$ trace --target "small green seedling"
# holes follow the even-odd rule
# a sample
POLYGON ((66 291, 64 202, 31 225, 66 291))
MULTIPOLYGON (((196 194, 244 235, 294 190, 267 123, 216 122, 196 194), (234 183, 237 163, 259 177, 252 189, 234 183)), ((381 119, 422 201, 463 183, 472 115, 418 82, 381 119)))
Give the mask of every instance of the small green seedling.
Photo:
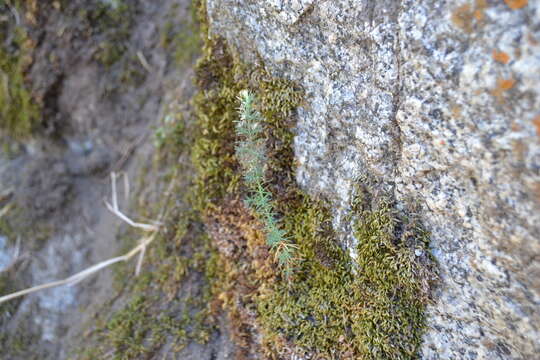
POLYGON ((238 98, 240 102, 239 110, 240 118, 236 123, 236 133, 242 139, 237 142, 236 155, 244 171, 244 180, 251 193, 246 200, 247 205, 252 208, 264 226, 267 244, 274 252, 279 265, 283 267, 287 275, 291 272, 294 259, 294 246, 287 237, 285 231, 280 228, 272 202, 272 195, 265 186, 264 169, 267 161, 265 143, 262 137, 263 129, 263 119, 261 114, 254 108, 255 96, 247 90, 242 90, 238 98))

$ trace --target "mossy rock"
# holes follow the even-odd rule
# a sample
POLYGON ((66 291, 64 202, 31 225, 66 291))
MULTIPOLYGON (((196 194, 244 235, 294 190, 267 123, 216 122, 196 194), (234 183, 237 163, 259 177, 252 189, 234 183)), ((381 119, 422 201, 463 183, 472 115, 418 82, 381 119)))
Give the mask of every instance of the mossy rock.
MULTIPOLYGON (((189 216, 172 219, 165 236, 157 242, 148 255, 148 263, 153 271, 137 280, 132 289, 135 296, 98 329, 101 354, 113 348, 119 359, 147 355, 163 344, 163 336, 174 336, 179 347, 194 339, 204 340, 213 327, 201 319, 214 317, 218 303, 227 309, 232 337, 240 347, 239 356, 277 358, 298 354, 324 359, 412 359, 416 357, 425 325, 424 312, 429 300, 433 266, 428 247, 428 236, 416 220, 401 216, 391 201, 384 198, 352 208, 353 235, 358 242, 352 255, 340 246, 333 228, 329 206, 323 199, 314 199, 299 188, 295 182, 293 140, 294 110, 301 104, 303 93, 293 82, 273 77, 265 71, 264 64, 246 65, 228 47, 224 38, 208 38, 204 1, 201 5, 203 55, 196 67, 196 82, 200 90, 193 100, 196 123, 192 144, 181 138, 192 131, 168 129, 174 138, 164 141, 165 146, 191 147, 191 159, 197 172, 191 190, 189 216), (238 93, 249 88, 257 97, 259 110, 265 119, 264 134, 269 162, 265 171, 266 184, 273 195, 277 216, 297 250, 295 268, 292 277, 284 277, 265 245, 259 221, 241 201, 247 193, 235 154, 235 121, 238 117, 238 93), (207 278, 201 303, 186 299, 198 312, 184 311, 179 317, 167 313, 161 318, 155 316, 162 310, 162 296, 175 295, 193 271, 207 278)), ((88 353, 88 359, 98 355, 88 353)))
MULTIPOLYGON (((298 188, 295 181, 293 141, 294 111, 302 102, 302 91, 289 81, 272 77, 264 69, 263 64, 247 66, 229 49, 225 40, 202 35, 205 40, 203 55, 197 66, 197 81, 200 91, 194 100, 199 129, 192 157, 198 171, 196 202, 210 228, 221 227, 221 231, 213 231, 216 246, 227 246, 232 242, 238 251, 221 249, 222 280, 225 284, 232 324, 243 339, 242 327, 255 329, 263 334, 263 344, 256 349, 272 358, 294 353, 315 354, 323 359, 411 359, 416 357, 425 325, 424 312, 429 296, 434 265, 428 250, 428 235, 416 221, 400 215, 388 199, 378 199, 376 207, 353 207, 354 235, 358 242, 354 257, 341 247, 332 227, 332 217, 325 201, 313 199, 298 188), (268 162, 265 178, 275 200, 275 207, 282 226, 298 248, 296 268, 291 278, 284 277, 277 267, 264 265, 264 272, 256 268, 264 263, 256 253, 259 247, 253 245, 258 235, 256 229, 261 227, 255 217, 247 218, 244 210, 230 211, 236 199, 246 197, 246 188, 241 180, 242 173, 235 156, 234 145, 237 140, 234 123, 238 116, 238 93, 245 89, 252 91, 258 99, 258 110, 263 114, 268 162), (246 231, 251 226, 255 231, 246 231)), ((201 14, 204 18, 205 11, 203 3, 201 14)))
POLYGON ((298 242, 300 262, 294 279, 289 282, 282 281, 262 295, 258 307, 263 325, 271 334, 281 336, 300 348, 329 359, 412 359, 416 357, 424 329, 424 309, 429 300, 429 288, 425 281, 431 277, 432 263, 430 259, 416 257, 415 250, 427 254, 427 235, 414 223, 397 217, 389 206, 384 205, 380 209, 359 214, 354 227, 354 234, 358 242, 354 259, 336 243, 328 211, 323 205, 305 199, 305 203, 285 218, 289 227, 294 228, 294 239, 298 242))

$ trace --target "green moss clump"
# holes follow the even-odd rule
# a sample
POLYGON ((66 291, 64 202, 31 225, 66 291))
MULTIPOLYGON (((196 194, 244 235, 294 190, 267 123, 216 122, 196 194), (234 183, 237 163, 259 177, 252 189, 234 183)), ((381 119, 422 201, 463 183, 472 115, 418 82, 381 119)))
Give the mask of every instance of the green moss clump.
MULTIPOLYGON (((92 346, 85 342, 84 349, 79 349, 79 359, 92 359, 101 358, 107 354, 112 354, 112 358, 118 360, 144 358, 159 351, 165 344, 175 352, 179 352, 191 342, 206 343, 210 338, 215 326, 213 311, 210 305, 212 299, 211 284, 205 281, 202 274, 214 274, 215 266, 209 239, 203 231, 200 222, 193 212, 188 211, 179 218, 173 217, 168 220, 166 233, 155 241, 149 249, 145 259, 146 266, 142 274, 128 282, 122 292, 126 292, 129 297, 128 302, 107 318, 99 320, 92 332, 92 346)), ((124 279, 130 275, 124 271, 124 279)))
POLYGON ((240 175, 235 171, 237 167, 234 148, 235 140, 234 121, 237 117, 236 104, 236 97, 239 91, 248 84, 245 80, 236 81, 236 75, 242 72, 238 64, 233 61, 232 57, 228 52, 223 41, 219 40, 213 40, 203 48, 204 55, 197 65, 197 83, 201 90, 194 98, 194 103, 199 129, 199 135, 196 139, 193 151, 193 161, 198 171, 198 176, 196 181, 197 207, 204 211, 219 204, 220 200, 224 199, 226 193, 231 193, 238 189, 240 175))
POLYGON ((273 335, 281 336, 303 349, 329 359, 415 359, 424 329, 424 309, 429 299, 426 281, 430 277, 431 261, 415 256, 414 250, 421 250, 425 255, 428 251, 428 237, 417 225, 398 218, 388 205, 382 205, 380 209, 359 214, 353 231, 358 243, 356 260, 352 258, 336 244, 327 209, 318 204, 307 201, 286 217, 298 244, 302 260, 293 283, 280 282, 271 290, 261 296, 259 310, 263 327, 273 335))
POLYGON ((20 27, 16 32, 15 43, 19 49, 12 53, 0 47, 0 129, 6 131, 8 135, 14 138, 19 139, 25 138, 30 134, 37 124, 40 112, 39 107, 33 100, 26 86, 24 75, 29 59, 27 53, 27 40, 26 33, 20 27))
MULTIPOLYGON (((27 329, 23 324, 24 320, 15 327, 6 332, 6 326, 22 301, 22 299, 13 299, 15 300, 0 304, 0 330, 0 347, 2 350, 2 356, 6 358, 11 358, 16 356, 23 358, 34 359, 29 351, 39 336, 34 329, 27 329)), ((18 290, 19 284, 15 274, 11 271, 0 273, 0 296, 8 294, 18 290)))
MULTIPOLYGON (((155 353, 167 342, 180 351, 189 341, 207 342, 213 329, 217 298, 228 309, 231 334, 243 352, 258 340, 252 331, 261 331, 264 346, 245 352, 246 357, 263 352, 270 358, 277 358, 284 354, 304 352, 322 359, 410 359, 415 358, 424 327, 424 309, 429 297, 429 276, 432 264, 428 256, 427 235, 414 221, 399 217, 390 204, 382 201, 373 206, 354 207, 354 234, 358 242, 355 258, 341 248, 332 227, 330 211, 323 201, 311 199, 295 183, 293 147, 294 110, 301 102, 303 94, 293 83, 271 77, 262 67, 244 65, 230 50, 222 38, 209 38, 203 21, 204 54, 196 69, 196 82, 200 90, 193 100, 197 131, 190 128, 189 121, 165 123, 164 136, 160 143, 162 152, 168 152, 171 147, 190 149, 193 166, 197 169, 190 208, 181 216, 166 219, 165 233, 149 249, 145 263, 148 270, 133 282, 130 290, 135 296, 96 330, 98 346, 84 354, 83 358, 99 358, 112 351, 116 359, 144 357, 155 353), (289 237, 298 247, 298 260, 292 276, 288 280, 273 266, 258 223, 239 200, 248 192, 240 180, 243 175, 235 154, 235 121, 238 117, 238 93, 245 88, 254 92, 260 101, 259 109, 264 119, 262 136, 266 144, 268 159, 265 178, 275 201, 276 213, 289 237), (183 295, 186 291, 202 281, 206 284, 195 294, 183 295), (416 256, 414 250, 420 250, 423 256, 416 256), (171 124, 180 124, 177 132, 171 124)), ((191 173, 189 169, 179 169, 177 176, 191 173)), ((177 156, 163 157, 176 162, 177 156)), ((206 13, 202 2, 201 14, 206 13)))
MULTIPOLYGON (((193 160, 198 170, 198 180, 199 208, 204 211, 219 205, 227 195, 236 194, 245 190, 240 188, 241 172, 235 154, 236 133, 234 121, 238 119, 238 95, 241 90, 250 89, 261 102, 260 110, 266 121, 264 134, 268 147, 269 166, 268 171, 274 185, 283 177, 287 177, 287 183, 291 183, 292 177, 291 172, 278 174, 275 162, 287 162, 293 150, 288 149, 285 159, 273 157, 284 147, 283 140, 290 141, 293 137, 289 130, 292 111, 299 103, 303 93, 290 82, 273 78, 260 67, 248 68, 230 53, 224 40, 213 38, 207 40, 203 49, 203 56, 196 66, 197 84, 201 91, 193 98, 199 127, 199 134, 193 150, 193 160)), ((289 168, 293 165, 289 163, 283 167, 289 168)))
MULTIPOLYGON (((7 274, 0 273, 0 296, 6 295, 13 291, 12 281, 10 279, 7 274)), ((8 318, 11 312, 16 306, 15 302, 9 302, 0 305, 0 325, 2 325, 4 318, 8 318)))
MULTIPOLYGON (((99 359, 109 356, 116 359, 150 358, 165 349, 171 353, 180 353, 189 344, 193 342, 204 344, 210 340, 216 328, 215 309, 212 305, 214 285, 211 280, 217 278, 216 254, 204 229, 198 212, 192 209, 189 198, 193 170, 189 161, 194 139, 193 123, 189 121, 189 113, 186 109, 185 99, 179 98, 166 105, 166 120, 161 123, 163 133, 156 156, 143 168, 136 188, 142 193, 135 195, 139 216, 155 219, 162 215, 163 226, 158 236, 147 250, 141 274, 133 278, 134 263, 120 264, 116 270, 118 293, 121 299, 114 299, 99 312, 103 314, 90 330, 91 335, 77 351, 76 359, 99 359), (149 187, 156 190, 150 192, 149 187)), ((129 229, 125 235, 126 249, 132 249, 141 233, 135 229, 129 229)))
POLYGON ((94 56, 97 61, 107 68, 111 67, 122 59, 127 51, 127 43, 131 35, 132 29, 135 23, 136 5, 121 1, 113 1, 109 3, 102 2, 89 6, 89 10, 80 10, 78 15, 82 23, 86 22, 90 28, 97 33, 103 34, 104 38, 100 43, 94 56))
POLYGON ((228 234, 237 234, 234 238, 221 239, 218 231, 214 240, 217 247, 235 242, 235 246, 243 251, 240 255, 226 249, 221 251, 221 265, 225 273, 221 275, 228 287, 226 297, 232 314, 231 323, 246 340, 241 329, 251 326, 247 321, 254 321, 263 335, 266 354, 271 358, 293 353, 304 352, 323 359, 411 359, 416 357, 424 328, 424 309, 429 300, 430 281, 433 266, 428 247, 428 236, 415 221, 398 216, 392 205, 382 200, 367 209, 353 211, 355 236, 358 241, 355 259, 340 247, 331 224, 332 217, 324 201, 314 200, 299 189, 295 181, 293 143, 294 109, 301 104, 303 93, 292 83, 269 76, 262 67, 247 66, 231 53, 223 39, 203 37, 205 41, 203 56, 197 67, 197 81, 200 91, 194 100, 199 129, 193 156, 198 172, 196 196, 198 207, 211 227, 219 226, 228 234), (232 199, 244 198, 246 191, 239 180, 243 174, 234 153, 234 122, 237 118, 238 93, 246 88, 252 91, 259 100, 259 109, 264 119, 264 131, 268 160, 265 178, 275 200, 276 212, 289 237, 298 247, 298 264, 290 280, 265 267, 264 272, 257 268, 262 262, 246 226, 260 227, 256 220, 246 220, 241 210, 226 210, 233 205, 232 199), (252 308, 258 309, 254 320, 252 308), (419 250, 422 256, 414 255, 419 250))

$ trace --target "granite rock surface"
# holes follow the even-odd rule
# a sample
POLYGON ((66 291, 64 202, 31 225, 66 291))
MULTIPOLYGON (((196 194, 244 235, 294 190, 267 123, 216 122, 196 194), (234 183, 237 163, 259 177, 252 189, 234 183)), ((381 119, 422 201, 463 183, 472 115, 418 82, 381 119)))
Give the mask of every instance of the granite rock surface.
POLYGON ((415 203, 424 224, 431 233, 432 251, 439 262, 441 282, 435 293, 436 303, 428 308, 428 327, 422 348, 423 359, 534 359, 540 351, 540 166, 540 1, 495 0, 455 1, 423 0, 208 0, 208 16, 212 33, 224 37, 246 62, 263 61, 265 67, 275 75, 294 80, 306 90, 306 103, 298 109, 294 152, 298 161, 297 182, 311 194, 322 194, 334 203, 335 225, 341 232, 343 244, 353 250, 354 240, 348 233, 345 218, 354 182, 365 176, 377 179, 378 191, 391 192, 406 212, 408 204, 415 203))

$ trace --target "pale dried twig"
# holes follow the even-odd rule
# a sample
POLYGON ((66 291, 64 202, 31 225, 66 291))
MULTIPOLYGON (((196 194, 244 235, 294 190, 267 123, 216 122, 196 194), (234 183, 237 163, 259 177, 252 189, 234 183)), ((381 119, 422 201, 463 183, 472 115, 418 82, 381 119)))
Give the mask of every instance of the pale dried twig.
POLYGON ((36 286, 0 297, 0 304, 7 301, 32 293, 46 289, 66 285, 73 285, 85 279, 95 273, 118 262, 126 262, 139 253, 139 258, 137 262, 136 271, 137 276, 140 272, 146 248, 155 238, 160 226, 135 222, 125 215, 119 210, 116 191, 116 175, 113 171, 111 175, 112 189, 112 205, 106 202, 107 208, 115 215, 131 226, 144 230, 151 233, 150 235, 141 239, 138 245, 126 254, 103 261, 90 267, 67 278, 62 280, 55 281, 41 285, 36 286))
POLYGON ((123 172, 124 188, 124 194, 126 202, 129 198, 130 194, 130 186, 128 174, 125 172, 123 172))
POLYGON ((149 73, 153 73, 153 69, 152 68, 149 64, 144 55, 141 51, 138 51, 136 54, 141 64, 149 73))

